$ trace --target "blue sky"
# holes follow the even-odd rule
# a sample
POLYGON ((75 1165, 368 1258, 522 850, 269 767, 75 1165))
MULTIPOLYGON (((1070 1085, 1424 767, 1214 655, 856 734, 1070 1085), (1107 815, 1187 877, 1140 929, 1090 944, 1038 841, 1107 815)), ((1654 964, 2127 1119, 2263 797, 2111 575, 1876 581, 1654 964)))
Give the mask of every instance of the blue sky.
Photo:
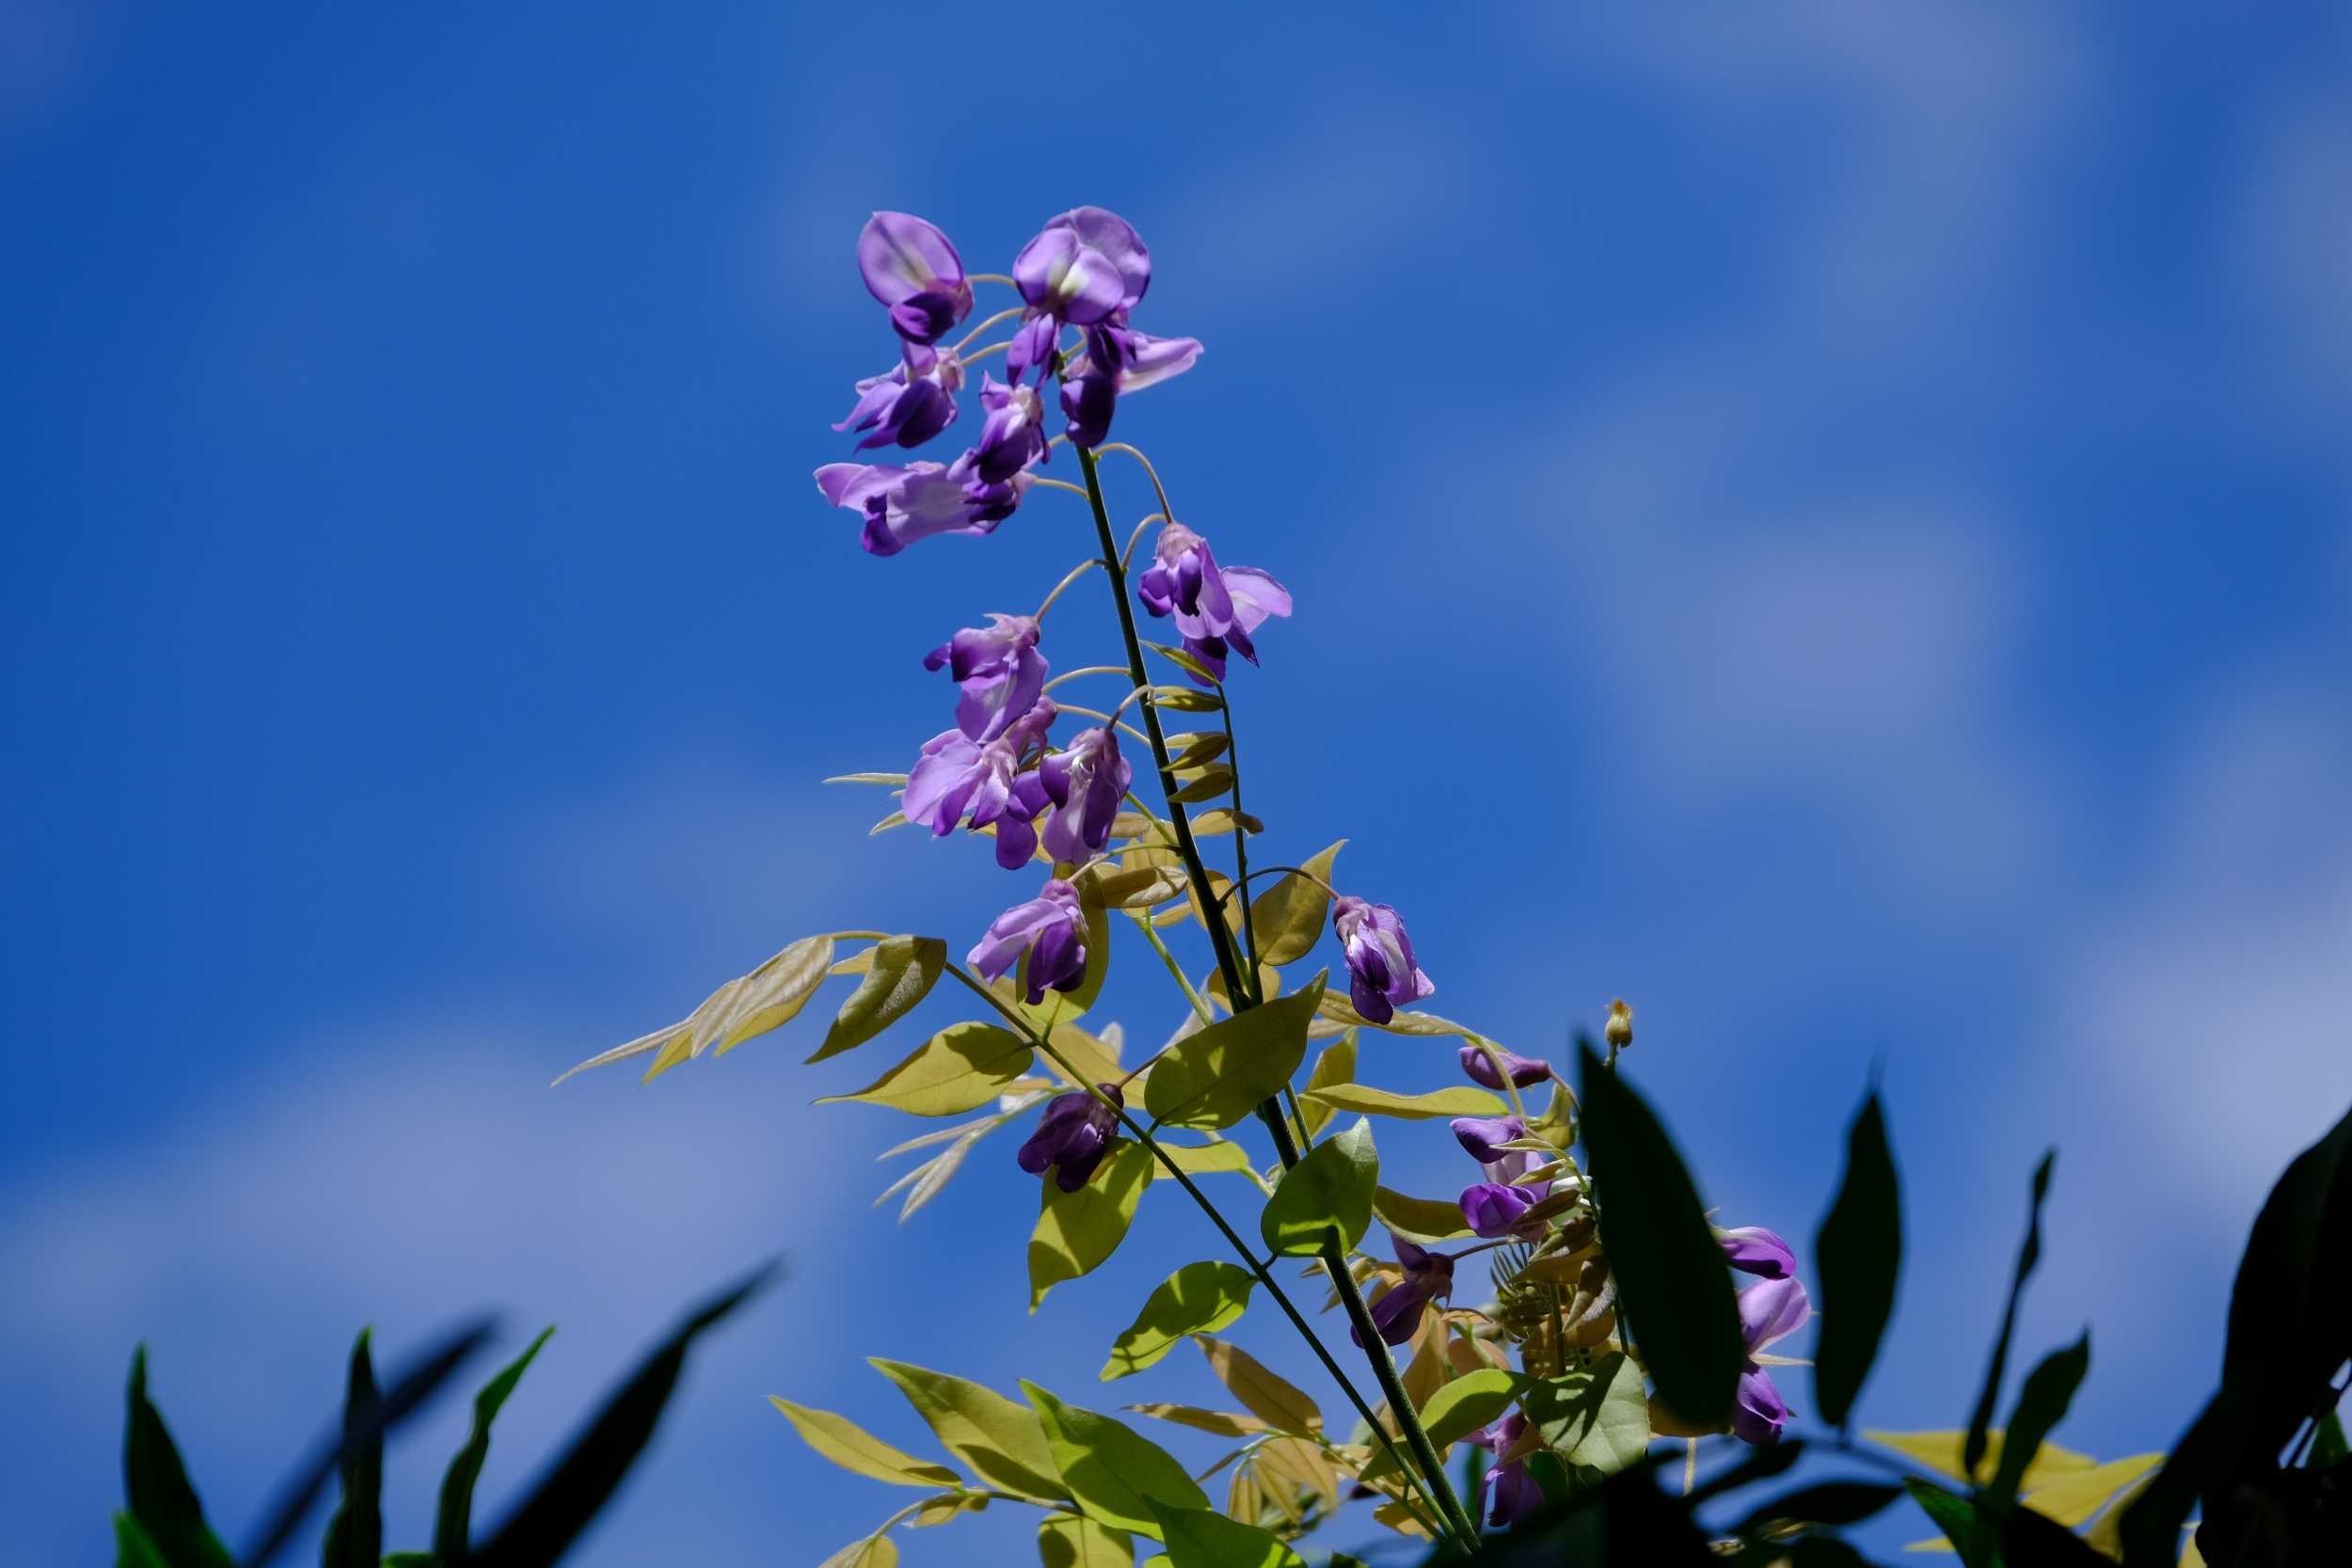
MULTIPOLYGON (((2062 1437, 2103 1457, 2165 1445, 2209 1385, 2235 1244, 2274 1172, 2351 1099, 2352 454, 2352 37, 2340 11, 1845 3, 1579 20, 1568 8, 1268 9, 1025 19, 961 9, 504 7, 463 15, 15 2, 0 8, 0 471, 6 472, 5 970, 15 1078, 0 1114, 0 1398, 44 1432, 0 1480, 30 1561, 101 1552, 125 1361, 140 1338, 210 1505, 234 1536, 329 1413, 351 1329, 400 1347, 482 1304, 564 1325, 506 1417, 484 1484, 502 1494, 675 1306, 772 1252, 797 1272, 696 1364, 660 1449, 580 1560, 816 1561, 902 1500, 830 1475, 759 1396, 836 1407, 908 1445, 922 1433, 860 1358, 885 1354, 1095 1402, 1211 1395, 1185 1360, 1108 1391, 1092 1375, 1151 1282, 1211 1243, 1163 1193, 1119 1259, 1027 1318, 1021 1260, 1034 1194, 1001 1142, 903 1229, 865 1205, 903 1120, 810 1101, 879 1071, 888 1048, 805 1069, 806 1028, 639 1088, 626 1072, 545 1088, 561 1066, 660 1022, 803 932, 869 925, 971 938, 1017 892, 973 845, 864 836, 879 800, 818 779, 906 763, 947 711, 919 653, 988 609, 1024 609, 1090 544, 1075 503, 1043 495, 996 535, 868 560, 806 477, 847 447, 826 428, 891 350, 850 259, 868 209, 925 213, 993 270, 1053 212, 1098 201, 1142 229, 1158 268, 1142 325, 1207 341, 1200 367, 1120 414, 1224 557, 1276 571, 1299 603, 1236 683, 1251 803, 1287 856, 1347 835, 1343 882, 1406 911, 1445 1012, 1549 1053, 1620 993, 1641 1009, 1633 1062, 1729 1219, 1811 1236, 1869 1064, 1881 1061, 1913 1213, 1906 1292, 1865 1419, 1924 1428, 1965 1416, 2040 1148, 2062 1148, 2029 1348, 2093 1324, 2094 1368, 2062 1437)), ((395 1539, 421 1542, 453 1408, 394 1450, 395 1539)), ((1154 1044, 1177 1015, 1127 955, 1105 1011, 1154 1044)), ((1367 1048, 1365 1077, 1405 1090, 1446 1081, 1445 1055, 1393 1040, 1367 1048)), ((1055 612, 1057 662, 1095 662, 1113 633, 1098 595, 1055 612)), ((1458 1155, 1396 1131, 1387 1158, 1427 1192, 1459 1181, 1458 1155)), ((1009 1553, 1013 1524, 958 1525, 1009 1553)), ((1279 1358, 1271 1317, 1238 1334, 1279 1358)))

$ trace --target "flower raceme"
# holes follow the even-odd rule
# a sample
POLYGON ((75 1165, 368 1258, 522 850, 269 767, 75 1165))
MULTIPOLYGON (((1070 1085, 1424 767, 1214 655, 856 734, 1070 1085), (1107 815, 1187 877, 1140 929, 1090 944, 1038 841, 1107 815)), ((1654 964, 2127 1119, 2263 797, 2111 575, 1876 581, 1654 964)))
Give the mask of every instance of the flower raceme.
POLYGON ((924 669, 935 672, 946 667, 961 691, 956 714, 959 730, 971 740, 982 743, 995 738, 1038 705, 1050 667, 1038 649, 1040 627, 1035 617, 991 613, 989 627, 961 629, 924 657, 924 669))
POLYGON ((1047 989, 1067 991, 1077 989, 1086 968, 1085 924, 1081 895, 1073 884, 1058 878, 1047 879, 1038 897, 1016 905, 1000 914, 967 956, 967 960, 985 979, 996 980, 1010 973, 1025 955, 1025 1000, 1031 1006, 1041 1003, 1047 989))
POLYGON ((1119 1112, 1125 1101, 1118 1085, 1105 1083, 1097 1085, 1105 1100, 1082 1091, 1064 1094, 1050 1101, 1033 1134, 1022 1145, 1015 1158, 1021 1169, 1032 1175, 1043 1175, 1049 1168, 1055 1171, 1056 1184, 1066 1193, 1081 1189, 1112 1146, 1119 1112))
POLYGON ((1020 773, 1023 757, 1032 745, 1041 745, 1059 711, 1050 699, 1040 698, 1025 714, 985 743, 974 741, 961 728, 943 732, 927 743, 909 775, 900 808, 907 820, 943 838, 968 816, 971 830, 995 829, 997 863, 1006 869, 1017 869, 1030 863, 1038 842, 1033 821, 1044 806, 1044 797, 1033 788, 1034 774, 1020 773))
POLYGON ((1152 616, 1173 619, 1187 650, 1220 681, 1225 675, 1228 648, 1257 663, 1252 636, 1268 617, 1291 615, 1294 603, 1288 591, 1268 574, 1250 566, 1221 567, 1205 538, 1179 523, 1164 525, 1155 544, 1153 563, 1136 578, 1137 597, 1152 616))
POLYGON ((1377 1025, 1391 1022, 1396 1006, 1406 1006, 1434 994, 1435 984, 1418 968, 1410 941, 1400 916, 1392 907, 1342 895, 1332 904, 1333 929, 1343 944, 1350 979, 1352 1006, 1362 1018, 1377 1025))

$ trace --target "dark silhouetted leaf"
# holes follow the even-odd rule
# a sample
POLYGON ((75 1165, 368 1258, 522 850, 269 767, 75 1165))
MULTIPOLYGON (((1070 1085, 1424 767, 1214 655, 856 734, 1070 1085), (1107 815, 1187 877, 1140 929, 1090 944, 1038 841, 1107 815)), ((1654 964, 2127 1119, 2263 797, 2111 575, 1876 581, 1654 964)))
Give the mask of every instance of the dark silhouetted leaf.
POLYGON ((527 1369, 554 1330, 552 1325, 542 1331, 528 1348, 477 1393, 469 1437, 449 1465, 440 1492, 434 1540, 434 1553, 447 1568, 464 1561, 469 1552, 472 1494, 487 1453, 492 1422, 527 1369))
POLYGON ((1621 1319, 1629 1321, 1661 1402, 1685 1425, 1708 1428, 1727 1422, 1740 1375, 1747 1361, 1728 1271, 1691 1177, 1661 1123, 1637 1093, 1603 1064, 1588 1041, 1580 1041, 1583 1132, 1601 1201, 1603 1244, 1616 1287, 1621 1319))
MULTIPOLYGON (((199 1499, 163 1419, 147 1396, 145 1349, 135 1351, 129 1379, 123 1459, 128 1513, 138 1536, 174 1568, 235 1568, 233 1559, 207 1527, 199 1499)), ((118 1526, 118 1547, 122 1550, 123 1530, 118 1526)))
POLYGON ((1964 1568, 1997 1568, 2000 1556, 1998 1535, 1970 1501, 1923 1480, 1912 1479, 1904 1482, 1907 1490, 1958 1553, 1964 1568))
POLYGON ((116 1568, 172 1568, 147 1532, 129 1513, 117 1513, 113 1519, 117 1548, 116 1568))
POLYGON ((2005 1509, 2015 1499, 2024 1473, 2042 1442, 2065 1414, 2090 1361, 2088 1330, 2074 1345, 2045 1357, 2027 1376, 2006 1431, 2000 1459, 1980 1501, 1983 1507, 1994 1513, 2005 1509))
POLYGON ((368 1330, 360 1332, 350 1357, 341 1462, 342 1493, 339 1506, 329 1521, 322 1559, 323 1568, 377 1568, 382 1555, 381 1491, 384 1427, 381 1395, 374 1380, 368 1330))
POLYGON ((1899 1190, 1878 1094, 1871 1092, 1849 1131, 1846 1168, 1838 1193, 1817 1233, 1815 1252, 1822 1310, 1813 1373, 1817 1411, 1825 1423, 1847 1427, 1854 1401, 1875 1359, 1894 1305, 1902 1244, 1899 1190))
POLYGON ((2352 1455, 2352 1445, 2347 1445, 2346 1435, 2339 1415, 2336 1411, 2330 1410, 2319 1421, 2310 1456, 2309 1467, 2315 1470, 2329 1470, 2352 1455))
POLYGON ((1699 1484, 1684 1500, 1693 1509, 1714 1497, 1787 1472, 1803 1455, 1806 1448, 1802 1439, 1785 1438, 1779 1443, 1751 1450, 1745 1459, 1699 1484))
POLYGON ((1963 1465, 1972 1481, 1986 1451, 1987 1437, 2004 1377, 2019 1300, 2027 1278, 2039 1262, 2041 1247, 2040 1216, 2050 1182, 2055 1158, 2055 1149, 2045 1152, 2032 1178, 2028 1229, 2020 1250, 2000 1328, 1963 1449, 1963 1465))
POLYGON ((1773 1521, 1836 1527, 1851 1525, 1872 1517, 1905 1493, 1900 1484, 1853 1481, 1835 1481, 1801 1487, 1752 1510, 1735 1528, 1735 1533, 1745 1534, 1773 1521))
POLYGON ((536 1486, 508 1516, 471 1560, 485 1568, 545 1568, 557 1560, 608 1501, 652 1436, 660 1415, 675 1385, 691 1342, 770 1282, 778 1267, 771 1262, 698 1309, 650 1355, 609 1400, 536 1486))

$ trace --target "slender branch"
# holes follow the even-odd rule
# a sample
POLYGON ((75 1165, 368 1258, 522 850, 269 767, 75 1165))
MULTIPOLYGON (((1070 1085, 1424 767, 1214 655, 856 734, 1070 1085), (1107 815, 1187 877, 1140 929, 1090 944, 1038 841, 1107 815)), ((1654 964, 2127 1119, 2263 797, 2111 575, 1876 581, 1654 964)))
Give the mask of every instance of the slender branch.
POLYGON ((1036 485, 1067 491, 1083 496, 1087 493, 1083 488, 1059 480, 1043 477, 1032 476, 1032 481, 1036 485))
MULTIPOLYGON (((1220 712, 1227 743, 1227 763, 1232 778, 1231 794, 1237 830, 1233 835, 1237 887, 1246 888, 1249 877, 1247 854, 1248 832, 1239 829, 1239 819, 1243 816, 1242 774, 1232 717, 1231 693, 1219 684, 1220 712)), ((1243 927, 1248 960, 1248 978, 1253 1004, 1262 1004, 1263 984, 1260 965, 1259 949, 1254 928, 1254 912, 1246 897, 1241 905, 1243 927)), ((1294 1101, 1292 1108, 1295 1117, 1297 1112, 1294 1101)))
POLYGON ((1091 557, 1081 562, 1063 578, 1046 596, 1033 618, 1041 621, 1064 591, 1070 587, 1088 571, 1100 565, 1100 562, 1091 557))
POLYGON ((976 325, 961 340, 949 351, 961 357, 970 343, 993 326, 1024 314, 1025 307, 1016 306, 992 314, 976 325))
POLYGON ((1137 523, 1120 557, 1122 568, 1131 567, 1134 552, 1146 530, 1154 521, 1167 522, 1166 513, 1155 513, 1148 515, 1137 523))
POLYGON ((1151 921, 1149 914, 1129 911, 1130 914, 1183 990, 1197 1019, 1205 1027, 1214 1022, 1213 1015, 1151 921))

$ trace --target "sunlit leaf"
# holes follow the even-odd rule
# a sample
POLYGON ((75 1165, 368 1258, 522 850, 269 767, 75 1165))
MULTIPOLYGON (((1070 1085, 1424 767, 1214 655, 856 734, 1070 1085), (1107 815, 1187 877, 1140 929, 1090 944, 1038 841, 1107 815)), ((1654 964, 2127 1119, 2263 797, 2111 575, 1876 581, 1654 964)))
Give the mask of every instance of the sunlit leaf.
POLYGON ((2145 1453, 2098 1465, 2025 1491, 2022 1500, 2036 1512, 2072 1528, 2090 1519, 2108 1500, 2133 1485, 2163 1461, 2162 1453, 2145 1453))
POLYGON ((1038 1547, 1042 1568, 1131 1568, 1135 1556, 1130 1535, 1081 1514, 1050 1514, 1039 1524, 1038 1547))
POLYGON ((958 1486, 962 1480, 954 1470, 915 1458, 879 1439, 840 1415, 800 1405, 771 1395, 769 1401, 786 1417, 807 1445, 836 1465, 865 1477, 893 1484, 924 1487, 958 1486))
MULTIPOLYGON (((1902 1453, 1926 1468, 1963 1483, 1968 1480, 1962 1460, 1967 1434, 1963 1429, 1901 1433, 1869 1428, 1861 1434, 1869 1442, 1902 1453)), ((2022 1473, 2021 1489, 2030 1492, 2070 1475, 2092 1469, 2098 1465, 2092 1457, 2044 1442, 2022 1473)), ((2006 1433, 1998 1428, 1987 1433, 1989 1457, 1996 1464, 2001 1459, 2006 1433)))
POLYGON ((1248 1410, 1279 1431, 1310 1435, 1322 1431, 1322 1417, 1315 1403, 1309 1396, 1236 1346, 1204 1334, 1194 1337, 1217 1378, 1248 1410))
POLYGON ((1108 1258, 1126 1235, 1143 1189, 1150 1184, 1152 1158, 1145 1145, 1122 1139, 1084 1184, 1073 1192, 1064 1192, 1051 1175, 1041 1181, 1041 1212, 1029 1244, 1028 1262, 1033 1313, 1054 1285, 1089 1273, 1108 1258))
POLYGON ((1254 835, 1264 832, 1264 824, 1252 815, 1246 813, 1236 814, 1225 808, 1218 808, 1200 815, 1192 819, 1192 830, 1196 837, 1207 837, 1232 833, 1238 829, 1254 835))
POLYGON ((1819 1416, 1831 1426, 1846 1426, 1853 1402, 1874 1361, 1893 1307, 1903 1244, 1899 1184, 1877 1093, 1869 1094, 1849 1131, 1846 1167, 1838 1192, 1816 1236, 1816 1258, 1821 1304, 1820 1327, 1815 1354, 1814 1384, 1819 1416))
POLYGON ((1067 1498, 1035 1410, 975 1382, 902 1362, 872 1357, 868 1363, 890 1379, 950 1453, 969 1466, 977 1477, 993 1488, 1036 1500, 1052 1503, 1067 1498))
POLYGON ((2016 1496, 2030 1455, 2065 1413, 2090 1365, 2089 1333, 2087 1329, 2074 1345, 2046 1356, 2026 1377, 2007 1430, 2012 1440, 1979 1499, 1985 1506, 1996 1511, 2006 1509, 2016 1496))
POLYGON ((1373 1190, 1376 1184, 1378 1160, 1369 1121, 1360 1117, 1351 1128, 1312 1147, 1297 1163, 1283 1173, 1261 1212, 1261 1234, 1270 1250, 1280 1256, 1312 1256, 1335 1242, 1343 1250, 1354 1247, 1370 1225, 1373 1190))
POLYGON ((1216 1022, 1172 1047, 1154 1066, 1146 1085, 1145 1107, 1157 1123, 1216 1130, 1234 1124, 1287 1083, 1304 1056, 1306 1026, 1323 994, 1325 976, 1319 974, 1303 990, 1216 1022))
POLYGON ((1149 689, 1147 699, 1152 706, 1167 711, 1200 713, 1219 711, 1224 705, 1215 694, 1189 688, 1174 686, 1154 686, 1149 689))
POLYGON ((969 1021, 947 1027, 866 1087, 850 1094, 825 1097, 817 1103, 857 1101, 884 1105, 918 1116, 946 1116, 967 1112, 996 1099, 1006 1086, 1030 1069, 1034 1053, 1026 1040, 997 1025, 969 1021))
POLYGON ((1183 895, 1188 881, 1180 865, 1151 863, 1121 864, 1107 861, 1097 861, 1076 879, 1082 890, 1091 889, 1107 910, 1139 910, 1152 908, 1183 895))
POLYGON ((1243 1315, 1257 1280, 1248 1270, 1222 1261, 1201 1261, 1184 1266, 1154 1289, 1135 1322, 1120 1334, 1100 1376, 1104 1382, 1131 1374, 1157 1363, 1188 1334, 1222 1329, 1243 1315))
POLYGON ((924 1501, 907 1522, 913 1528, 933 1528, 950 1522, 965 1513, 984 1512, 990 1499, 986 1494, 963 1491, 951 1491, 924 1501))
POLYGON ((1466 1237, 1473 1234, 1457 1203, 1407 1196, 1384 1187, 1375 1187, 1372 1206, 1375 1214, 1389 1230, 1408 1240, 1425 1243, 1466 1237))
POLYGON ((580 1062, 558 1077, 556 1085, 581 1071, 639 1054, 658 1053, 647 1079, 716 1045, 722 1053, 746 1039, 777 1027, 796 1015, 821 983, 831 962, 834 940, 829 935, 803 939, 789 945, 753 971, 720 987, 688 1018, 580 1062))
POLYGON ((821 781, 826 784, 875 784, 898 787, 905 785, 909 778, 908 774, 875 771, 865 771, 829 777, 821 781))
POLYGON ((1249 919, 1257 936, 1259 962, 1269 965, 1283 965, 1306 957, 1321 942, 1330 900, 1324 885, 1330 882, 1335 857, 1346 841, 1341 839, 1302 864, 1311 878, 1287 872, 1250 904, 1249 919))
POLYGON ((1356 1013, 1345 990, 1332 991, 1324 998, 1319 1010, 1327 1022, 1343 1027, 1371 1028, 1392 1034, 1433 1037, 1451 1037, 1472 1039, 1481 1037, 1477 1030, 1433 1014, 1398 1008, 1387 1023, 1375 1023, 1356 1013))
POLYGON ((1263 1433, 1271 1429, 1256 1417, 1203 1409, 1186 1405, 1164 1403, 1144 1403, 1123 1407, 1133 1412, 1225 1437, 1239 1438, 1263 1433))
POLYGON ((1385 1116, 1400 1119, 1424 1119, 1502 1116, 1508 1108, 1497 1096, 1473 1085, 1454 1085, 1415 1095, 1401 1095, 1351 1082, 1309 1089, 1299 1098, 1327 1111, 1385 1116))
MULTIPOLYGON (((1228 1173, 1252 1173, 1255 1168, 1247 1149, 1239 1143, 1221 1141, 1201 1146, 1180 1145, 1162 1141, 1157 1147, 1186 1175, 1228 1173)), ((1155 1161, 1152 1174, 1155 1180, 1174 1179, 1171 1173, 1155 1161)))
POLYGON ((898 1568, 898 1555, 897 1546, 887 1534, 879 1534, 851 1544, 823 1560, 818 1568, 898 1568))
POLYGON ((1259 1527, 1228 1518, 1206 1508, 1176 1509, 1153 1504, 1171 1568, 1306 1568, 1304 1560, 1275 1535, 1259 1527))
POLYGON ((1429 1528, 1415 1511, 1401 1501, 1391 1501, 1375 1506, 1373 1516, 1375 1521, 1399 1533, 1412 1538, 1425 1540, 1430 1538, 1429 1528))
POLYGON ((945 942, 937 938, 895 935, 875 946, 869 969, 860 984, 842 1006, 821 1046, 806 1059, 812 1063, 850 1050, 881 1033, 920 1003, 943 972, 946 955, 945 942))
POLYGON ((1203 767, 1196 777, 1181 784, 1168 799, 1172 804, 1190 804, 1216 799, 1231 792, 1234 782, 1233 770, 1222 763, 1214 763, 1203 767))
POLYGON ((1182 1465, 1159 1447, 1112 1418, 1064 1403, 1041 1386, 1024 1379, 1020 1386, 1039 1415, 1058 1471, 1072 1497, 1089 1517, 1114 1528, 1157 1536, 1160 1527, 1151 1509, 1153 1503, 1183 1508, 1206 1509, 1209 1500, 1182 1465))
POLYGON ((1560 1378, 1536 1381, 1527 1390, 1525 1406, 1531 1421, 1566 1463, 1613 1474, 1639 1462, 1647 1449, 1651 1435, 1651 1418, 1642 1372, 1622 1352, 1612 1352, 1586 1367, 1560 1378))
POLYGON ((1301 1096, 1301 1112, 1310 1136, 1319 1135, 1323 1128, 1336 1113, 1331 1107, 1313 1099, 1314 1091, 1353 1083, 1358 1053, 1358 1037, 1352 1030, 1343 1033, 1318 1055, 1301 1096))

